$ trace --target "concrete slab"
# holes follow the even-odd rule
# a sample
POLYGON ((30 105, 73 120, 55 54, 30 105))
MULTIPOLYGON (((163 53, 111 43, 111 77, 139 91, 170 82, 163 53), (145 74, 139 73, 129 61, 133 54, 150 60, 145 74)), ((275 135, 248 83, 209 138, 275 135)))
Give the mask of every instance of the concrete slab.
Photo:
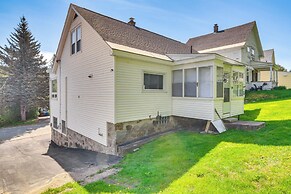
POLYGON ((225 123, 225 125, 227 128, 228 129, 232 129, 249 130, 257 130, 263 128, 265 126, 265 122, 246 121, 237 121, 235 122, 229 123, 225 123))
POLYGON ((45 126, 23 126, 15 130, 20 130, 24 133, 13 138, 4 134, 15 134, 15 132, 8 131, 16 128, 6 128, 5 130, 0 130, 0 136, 4 142, 0 143, 0 193, 39 193, 50 187, 57 187, 74 180, 79 181, 89 176, 118 162, 121 158, 117 157, 78 149, 68 149, 56 146, 50 142, 50 128, 46 122, 45 126))

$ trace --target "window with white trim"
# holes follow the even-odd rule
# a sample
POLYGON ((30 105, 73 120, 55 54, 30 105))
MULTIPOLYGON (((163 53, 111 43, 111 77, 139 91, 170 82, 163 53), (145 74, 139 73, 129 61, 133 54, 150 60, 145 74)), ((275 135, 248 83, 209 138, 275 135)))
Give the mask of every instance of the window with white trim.
POLYGON ((183 78, 183 71, 182 69, 173 71, 172 92, 172 96, 175 97, 194 97, 209 98, 213 97, 213 69, 210 65, 205 67, 201 67, 186 69, 184 69, 184 81, 183 78), (183 92, 182 90, 184 84, 184 96, 183 94, 182 96, 183 92))
POLYGON ((57 98, 57 80, 55 79, 53 80, 51 80, 51 98, 57 98))
POLYGON ((78 27, 74 29, 71 33, 71 53, 72 55, 80 51, 81 51, 81 26, 78 26, 78 27))
POLYGON ((187 97, 197 97, 197 68, 192 68, 190 69, 185 69, 184 72, 184 96, 187 97))
POLYGON ((247 52, 248 52, 252 61, 255 61, 255 49, 253 47, 249 46, 247 48, 247 52))
POLYGON ((163 90, 164 88, 164 84, 163 86, 164 80, 164 75, 162 74, 156 74, 148 73, 144 73, 144 89, 147 90, 163 90))
POLYGON ((183 88, 183 71, 181 70, 174 70, 173 73, 172 90, 172 96, 177 97, 182 97, 183 90, 182 86, 183 88))
POLYGON ((216 82, 217 82, 216 86, 217 85, 216 92, 216 94, 217 92, 216 97, 221 98, 219 97, 223 97, 223 83, 224 79, 223 74, 224 74, 223 69, 223 67, 217 67, 217 74, 216 78, 217 76, 216 82))
POLYGON ((243 73, 239 72, 235 72, 234 70, 233 75, 233 96, 236 97, 244 96, 245 93, 244 88, 244 77, 243 73))

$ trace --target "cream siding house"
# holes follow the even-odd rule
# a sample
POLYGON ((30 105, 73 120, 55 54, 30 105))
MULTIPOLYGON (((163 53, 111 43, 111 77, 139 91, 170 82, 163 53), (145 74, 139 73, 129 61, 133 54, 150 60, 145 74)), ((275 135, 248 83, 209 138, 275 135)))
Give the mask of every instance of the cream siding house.
POLYGON ((118 146, 126 144, 154 134, 187 127, 197 130, 204 130, 206 122, 243 114, 245 67, 243 63, 237 61, 218 54, 200 54, 185 44, 137 27, 132 19, 128 24, 71 4, 68 13, 56 55, 56 59, 50 76, 52 141, 61 146, 82 148, 112 154, 119 154, 118 146))
POLYGON ((247 65, 246 74, 246 90, 254 89, 263 85, 263 89, 271 89, 277 85, 277 81, 275 75, 268 80, 260 80, 260 72, 265 71, 270 71, 272 75, 276 73, 274 69, 275 64, 269 61, 265 61, 265 52, 263 51, 256 22, 255 21, 249 23, 227 29, 223 30, 219 30, 217 24, 214 25, 214 29, 213 33, 197 37, 191 38, 188 40, 187 45, 191 46, 199 52, 202 53, 217 53, 227 57, 241 62, 247 65))

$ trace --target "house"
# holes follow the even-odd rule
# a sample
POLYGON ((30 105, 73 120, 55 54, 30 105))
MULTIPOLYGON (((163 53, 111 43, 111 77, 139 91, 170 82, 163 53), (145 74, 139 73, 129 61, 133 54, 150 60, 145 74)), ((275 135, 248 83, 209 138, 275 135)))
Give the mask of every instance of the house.
MULTIPOLYGON (((279 77, 278 79, 278 74, 279 72, 274 68, 274 70, 272 69, 266 69, 265 71, 261 71, 259 75, 259 80, 262 81, 270 81, 277 82, 274 84, 278 85, 279 77)), ((275 54, 274 49, 270 49, 268 50, 264 50, 264 57, 260 59, 263 62, 271 63, 273 67, 275 67, 276 64, 275 59, 275 54)))
POLYGON ((262 46, 259 35, 258 29, 255 21, 241 25, 223 30, 219 30, 219 26, 215 23, 213 33, 207 34, 202 36, 191 38, 187 41, 187 45, 191 46, 200 53, 217 53, 232 59, 237 60, 247 65, 246 76, 246 90, 264 85, 263 89, 271 89, 276 86, 277 81, 276 77, 272 76, 269 80, 260 81, 260 71, 269 71, 271 75, 275 74, 274 69, 275 61, 267 61, 264 59, 268 59, 269 51, 264 52, 262 46))
POLYGON ((204 129, 206 125, 219 119, 243 114, 244 94, 245 64, 218 54, 200 54, 188 45, 138 27, 133 18, 127 23, 100 14, 78 6, 71 4, 69 8, 57 51, 55 61, 50 76, 50 98, 52 137, 52 141, 61 146, 86 149, 111 154, 118 154, 118 147, 145 137, 173 129, 186 128, 196 130, 204 129))

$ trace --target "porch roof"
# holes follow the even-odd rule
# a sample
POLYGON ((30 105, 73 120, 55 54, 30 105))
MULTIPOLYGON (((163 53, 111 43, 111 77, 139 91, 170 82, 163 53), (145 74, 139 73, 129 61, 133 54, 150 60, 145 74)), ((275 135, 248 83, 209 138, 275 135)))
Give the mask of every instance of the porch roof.
POLYGON ((269 72, 271 66, 272 67, 273 67, 273 63, 267 62, 255 61, 251 61, 251 65, 254 69, 263 70, 268 70, 269 72))

